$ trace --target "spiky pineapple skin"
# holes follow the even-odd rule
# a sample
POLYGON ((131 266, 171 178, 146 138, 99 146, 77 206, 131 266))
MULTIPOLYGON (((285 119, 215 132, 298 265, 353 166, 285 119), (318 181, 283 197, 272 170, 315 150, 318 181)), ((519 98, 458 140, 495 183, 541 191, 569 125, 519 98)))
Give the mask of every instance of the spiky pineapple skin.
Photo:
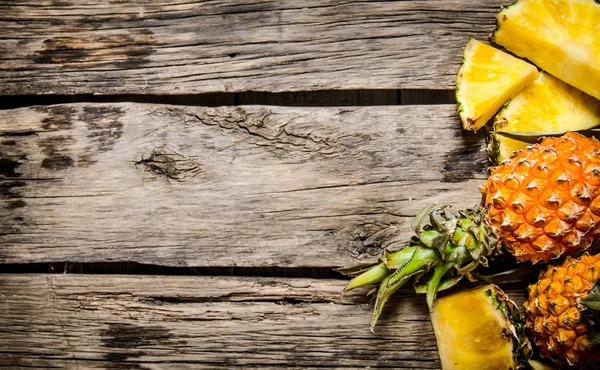
POLYGON ((486 222, 500 239, 505 248, 520 261, 530 261, 534 263, 545 261, 581 250, 586 250, 600 233, 600 143, 594 138, 590 138, 574 133, 568 133, 559 138, 545 138, 542 143, 533 145, 515 153, 513 157, 492 169, 490 176, 481 188, 483 196, 483 205, 486 211, 486 222))
POLYGON ((591 330, 590 323, 582 316, 585 309, 580 300, 593 288, 600 276, 600 254, 592 255, 586 253, 578 259, 569 257, 559 266, 552 266, 541 272, 537 283, 529 286, 528 291, 529 296, 524 305, 526 312, 526 328, 531 334, 543 357, 548 357, 559 363, 567 362, 570 366, 578 363, 591 354, 592 346, 589 334, 591 330))

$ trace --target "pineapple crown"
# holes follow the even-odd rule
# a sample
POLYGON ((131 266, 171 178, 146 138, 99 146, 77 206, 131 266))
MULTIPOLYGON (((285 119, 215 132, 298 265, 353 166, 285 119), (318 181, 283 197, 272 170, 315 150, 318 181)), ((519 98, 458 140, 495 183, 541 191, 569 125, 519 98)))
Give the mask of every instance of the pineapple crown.
POLYGON ((415 233, 408 246, 397 250, 389 251, 385 250, 377 262, 357 265, 338 269, 341 273, 354 277, 347 285, 344 292, 369 284, 379 283, 371 327, 373 329, 385 304, 398 289, 409 281, 413 281, 416 293, 426 293, 428 306, 431 310, 436 293, 456 285, 465 275, 470 281, 476 281, 471 272, 480 265, 487 266, 487 258, 496 253, 499 243, 489 227, 483 222, 483 210, 479 208, 463 210, 456 214, 450 211, 448 206, 431 205, 420 211, 413 220, 412 227, 415 233))

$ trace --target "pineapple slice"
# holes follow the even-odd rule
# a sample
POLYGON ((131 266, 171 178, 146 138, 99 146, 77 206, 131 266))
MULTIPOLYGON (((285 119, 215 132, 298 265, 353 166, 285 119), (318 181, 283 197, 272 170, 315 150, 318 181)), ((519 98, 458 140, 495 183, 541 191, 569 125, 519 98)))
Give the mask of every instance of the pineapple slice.
MULTIPOLYGON (((524 89, 514 98, 495 116, 493 124, 495 131, 513 132, 560 132, 587 129, 600 125, 600 101, 546 73, 541 72, 538 79, 524 89)), ((490 146, 490 157, 493 163, 498 163, 510 157, 514 151, 522 149, 529 144, 508 138, 492 132, 490 146)))
POLYGON ((522 320, 515 304, 507 298, 500 288, 494 285, 486 285, 471 290, 463 291, 436 300, 431 314, 431 318, 437 342, 438 349, 443 369, 466 370, 478 369, 497 370, 519 369, 527 368, 526 362, 531 355, 531 346, 523 332, 522 320))
POLYGON ((470 39, 464 51, 463 62, 457 74, 456 83, 456 96, 459 114, 463 124, 463 129, 476 131, 484 125, 502 106, 508 100, 513 97, 527 85, 537 78, 538 72, 535 66, 476 40, 470 39))
POLYGON ((519 56, 526 58, 542 69, 600 100, 600 2, 592 0, 518 0, 517 2, 504 8, 497 16, 498 27, 492 36, 491 40, 519 56))

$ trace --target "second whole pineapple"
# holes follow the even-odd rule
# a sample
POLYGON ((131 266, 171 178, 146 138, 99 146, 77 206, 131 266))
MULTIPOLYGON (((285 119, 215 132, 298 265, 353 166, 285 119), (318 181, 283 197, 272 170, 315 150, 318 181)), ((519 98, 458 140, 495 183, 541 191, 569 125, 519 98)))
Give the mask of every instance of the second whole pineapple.
POLYGON ((597 369, 600 364, 600 354, 596 351, 600 342, 600 335, 594 325, 600 325, 600 286, 598 282, 600 278, 600 254, 590 255, 586 253, 578 258, 568 258, 561 264, 557 266, 551 266, 540 273, 539 280, 528 288, 529 297, 525 304, 525 308, 527 313, 526 326, 542 356, 550 358, 559 364, 597 369))

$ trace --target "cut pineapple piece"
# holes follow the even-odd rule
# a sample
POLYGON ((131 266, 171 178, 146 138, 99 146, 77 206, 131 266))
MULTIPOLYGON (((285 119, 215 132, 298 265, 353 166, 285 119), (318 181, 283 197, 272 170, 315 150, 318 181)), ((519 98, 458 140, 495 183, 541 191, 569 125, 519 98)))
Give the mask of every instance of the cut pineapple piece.
MULTIPOLYGON (((514 132, 557 132, 587 129, 600 125, 600 101, 546 73, 541 72, 538 79, 524 89, 505 106, 496 116, 493 124, 495 131, 514 132)), ((493 163, 498 163, 510 157, 514 151, 525 148, 529 144, 502 136, 496 133, 491 133, 490 156, 493 163)))
POLYGON ((466 370, 478 369, 501 370, 527 368, 525 364, 531 352, 530 344, 522 332, 522 321, 516 307, 496 285, 488 285, 453 294, 436 300, 431 314, 431 318, 437 342, 440 357, 443 369, 466 370))
POLYGON ((536 67, 490 46, 471 38, 464 51, 463 62, 457 74, 456 83, 456 96, 459 113, 464 129, 476 131, 484 125, 502 106, 508 100, 513 97, 527 85, 535 80, 539 74, 536 67))
POLYGON ((498 26, 492 37, 492 41, 504 47, 517 55, 528 59, 544 70, 596 98, 600 100, 600 3, 593 0, 518 0, 517 2, 504 8, 497 16, 498 26))

